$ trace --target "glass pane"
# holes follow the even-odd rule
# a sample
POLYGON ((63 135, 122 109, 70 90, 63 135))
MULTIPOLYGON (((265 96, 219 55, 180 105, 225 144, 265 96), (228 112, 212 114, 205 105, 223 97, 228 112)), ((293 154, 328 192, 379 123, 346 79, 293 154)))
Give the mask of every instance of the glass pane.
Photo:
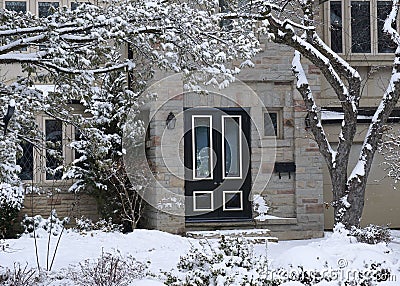
MULTIPOLYGON (((390 12, 391 10, 392 2, 388 1, 379 1, 377 4, 377 26, 378 32, 377 30, 378 38, 378 53, 394 53, 395 51, 395 46, 389 35, 383 32, 383 28, 386 18, 390 12)), ((396 28, 395 24, 393 24, 393 28, 396 28)))
POLYGON ((49 16, 53 13, 55 9, 58 9, 59 5, 59 3, 57 2, 39 2, 38 5, 38 15, 40 18, 44 18, 49 16))
POLYGON ((241 136, 240 123, 240 117, 224 117, 224 134, 225 140, 224 144, 225 172, 225 177, 241 177, 240 170, 240 165, 241 161, 240 154, 240 140, 241 136))
POLYGON ((76 10, 78 6, 82 4, 83 3, 75 2, 71 2, 71 10, 76 10))
POLYGON ((27 9, 26 6, 26 2, 20 1, 6 1, 5 4, 5 9, 12 11, 26 13, 27 9))
POLYGON ((211 210, 213 209, 212 194, 211 192, 202 192, 200 193, 194 192, 194 210, 211 210))
POLYGON ((224 208, 225 210, 236 209, 242 209, 242 199, 241 192, 226 192, 225 194, 224 192, 225 200, 225 204, 224 208))
MULTIPOLYGON (((222 13, 226 13, 230 12, 228 2, 230 1, 224 0, 219 0, 219 4, 220 10, 222 13)), ((220 27, 227 30, 232 29, 232 20, 226 19, 220 21, 220 27)))
POLYGON ((211 178, 212 171, 211 166, 211 151, 210 153, 211 140, 210 136, 211 118, 209 117, 194 117, 194 151, 194 162, 195 178, 211 178))
POLYGON ((57 180, 61 179, 62 173, 61 171, 51 171, 62 165, 62 125, 61 121, 57 120, 46 120, 45 123, 46 145, 46 168, 51 170, 47 170, 46 175, 46 180, 57 180))
POLYGON ((33 178, 33 144, 32 144, 28 142, 25 142, 21 144, 21 145, 23 152, 23 156, 17 159, 17 165, 21 166, 21 171, 19 175, 20 179, 23 180, 32 180, 33 178))
POLYGON ((342 34, 342 15, 341 2, 339 1, 332 1, 334 2, 330 2, 330 7, 331 39, 331 48, 334 52, 341 53, 343 52, 342 47, 342 41, 343 43, 342 34))
POLYGON ((276 112, 272 112, 270 113, 264 113, 264 136, 277 136, 278 132, 278 115, 276 112))
POLYGON ((352 53, 371 53, 371 36, 370 13, 370 2, 368 1, 363 2, 359 1, 351 1, 351 21, 352 53))

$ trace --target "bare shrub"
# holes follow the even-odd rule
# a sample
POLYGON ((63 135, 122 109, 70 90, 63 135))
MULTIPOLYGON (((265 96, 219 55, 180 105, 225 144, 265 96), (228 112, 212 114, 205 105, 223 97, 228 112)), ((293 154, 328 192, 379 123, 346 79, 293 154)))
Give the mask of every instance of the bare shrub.
POLYGON ((102 253, 101 257, 94 261, 88 259, 81 263, 79 269, 75 271, 71 270, 71 279, 78 285, 87 286, 91 285, 102 286, 127 286, 134 279, 139 279, 146 276, 147 265, 138 261, 131 256, 126 257, 122 257, 120 253, 115 254, 109 253, 102 253))
POLYGON ((14 263, 14 265, 13 269, 6 268, 5 272, 4 273, 0 275, 0 284, 4 286, 22 286, 33 285, 35 281, 36 275, 36 270, 32 268, 28 268, 28 264, 25 265, 25 267, 22 267, 20 263, 14 263))

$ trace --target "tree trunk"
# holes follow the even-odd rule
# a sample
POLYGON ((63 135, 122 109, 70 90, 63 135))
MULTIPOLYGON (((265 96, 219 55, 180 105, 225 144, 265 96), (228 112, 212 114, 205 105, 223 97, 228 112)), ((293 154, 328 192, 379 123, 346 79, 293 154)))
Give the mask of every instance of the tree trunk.
POLYGON ((332 205, 334 209, 334 218, 335 226, 337 223, 341 223, 347 228, 345 229, 350 229, 352 226, 359 227, 365 201, 366 179, 357 180, 353 180, 349 183, 347 183, 347 176, 336 170, 331 176, 332 183, 332 187, 333 199, 332 205))

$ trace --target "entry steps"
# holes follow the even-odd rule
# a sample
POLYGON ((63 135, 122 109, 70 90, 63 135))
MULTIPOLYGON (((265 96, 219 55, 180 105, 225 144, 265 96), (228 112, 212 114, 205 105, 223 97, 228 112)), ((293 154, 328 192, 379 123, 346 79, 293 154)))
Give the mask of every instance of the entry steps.
POLYGON ((279 242, 277 237, 270 236, 270 231, 267 229, 235 229, 233 230, 224 230, 202 231, 190 231, 186 232, 186 236, 197 239, 218 239, 222 236, 231 237, 244 237, 249 241, 256 244, 264 244, 268 242, 279 242))

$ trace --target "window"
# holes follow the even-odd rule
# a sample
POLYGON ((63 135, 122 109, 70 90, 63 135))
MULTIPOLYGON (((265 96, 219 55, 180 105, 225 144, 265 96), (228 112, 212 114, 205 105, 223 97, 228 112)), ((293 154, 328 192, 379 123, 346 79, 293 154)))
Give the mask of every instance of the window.
POLYGON ((71 2, 71 10, 76 10, 80 5, 85 4, 90 4, 92 3, 86 1, 84 2, 71 2))
POLYGON ((383 32, 383 27, 385 19, 390 11, 392 2, 375 0, 367 1, 358 1, 345 0, 341 1, 329 1, 329 23, 330 45, 333 51, 338 53, 369 54, 378 54, 393 53, 395 50, 390 37, 383 32))
POLYGON ((281 137, 281 113, 278 111, 270 111, 264 113, 264 136, 271 137, 281 137))
POLYGON ((206 179, 204 178, 213 179, 213 174, 212 170, 213 166, 213 157, 211 153, 212 139, 212 117, 207 115, 193 115, 192 120, 192 127, 193 161, 193 179, 206 179))
POLYGON ((38 14, 39 18, 45 18, 51 15, 55 10, 59 8, 59 2, 38 2, 38 14))
POLYGON ((63 140, 62 131, 63 131, 62 126, 62 122, 58 120, 50 119, 45 119, 45 127, 46 149, 46 180, 60 180, 62 176, 62 171, 56 169, 61 166, 63 162, 62 158, 63 154, 63 149, 62 138, 63 140))
POLYGON ((76 10, 78 6, 82 4, 83 3, 75 2, 71 2, 71 10, 76 10))
POLYGON ((196 211, 213 211, 214 209, 214 198, 213 191, 194 191, 193 194, 193 210, 196 211))
MULTIPOLYGON (((242 12, 246 11, 249 12, 249 8, 251 7, 251 2, 248 0, 237 0, 231 1, 233 0, 219 0, 219 8, 221 12, 226 13, 227 13, 233 10, 234 11, 238 9, 242 12)), ((228 30, 232 29, 232 20, 226 19, 220 21, 220 27, 228 30)))
MULTIPOLYGON (((385 20, 388 14, 390 13, 391 9, 392 2, 388 1, 379 1, 377 7, 377 20, 378 42, 378 53, 394 53, 396 49, 395 45, 394 44, 389 35, 383 32, 383 28, 385 20)), ((392 27, 395 28, 395 26, 392 27)))
POLYGON ((24 1, 5 1, 5 9, 9 10, 10 11, 20 12, 25 13, 27 12, 27 3, 24 1))
POLYGON ((32 180, 33 178, 33 168, 34 164, 33 153, 33 144, 31 144, 31 143, 26 141, 21 144, 22 150, 22 155, 21 157, 17 159, 17 165, 21 166, 21 171, 19 175, 20 179, 23 180, 32 180))

